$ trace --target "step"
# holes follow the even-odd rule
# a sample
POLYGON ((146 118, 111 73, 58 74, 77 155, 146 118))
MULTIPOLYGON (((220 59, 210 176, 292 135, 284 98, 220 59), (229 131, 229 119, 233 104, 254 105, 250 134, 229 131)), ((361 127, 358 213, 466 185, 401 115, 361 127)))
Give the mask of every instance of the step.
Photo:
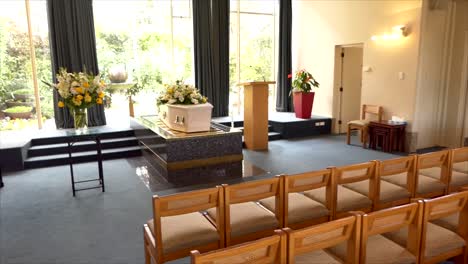
MULTIPOLYGON (((24 163, 24 168, 26 169, 39 168, 53 166, 65 165, 69 164, 69 158, 68 154, 55 154, 57 155, 52 155, 27 158, 24 163)), ((126 147, 118 148, 106 149, 102 151, 102 156, 103 160, 132 157, 141 155, 141 146, 133 146, 131 147, 126 147)), ((92 162, 97 160, 97 155, 96 151, 83 151, 72 154, 73 163, 92 162)))
MULTIPOLYGON (((56 144, 67 143, 68 139, 67 140, 68 136, 65 135, 61 136, 55 136, 39 138, 35 138, 31 140, 31 146, 46 145, 56 144)), ((126 130, 116 131, 103 131, 99 133, 102 140, 107 139, 118 138, 131 137, 135 136, 134 130, 130 129, 126 130)))
MULTIPOLYGON (((280 133, 276 132, 269 132, 268 135, 268 141, 273 141, 282 139, 282 137, 280 133)), ((244 136, 242 136, 243 147, 245 147, 244 136)))
MULTIPOLYGON (((68 153, 68 143, 57 143, 59 144, 42 145, 38 145, 30 147, 28 151, 28 157, 32 157, 52 155, 57 154, 64 154, 68 153)), ((134 137, 115 138, 109 139, 105 139, 101 140, 101 146, 102 150, 107 149, 125 147, 137 146, 138 142, 137 138, 133 136, 134 137)), ((72 151, 75 152, 91 151, 96 150, 96 143, 93 141, 79 141, 74 143, 72 147, 72 151)))
MULTIPOLYGON (((273 130, 271 125, 268 125, 268 131, 271 132, 276 132, 274 131, 273 130)), ((237 129, 241 130, 243 132, 244 131, 244 127, 242 126, 238 126, 240 127, 234 127, 237 129)))

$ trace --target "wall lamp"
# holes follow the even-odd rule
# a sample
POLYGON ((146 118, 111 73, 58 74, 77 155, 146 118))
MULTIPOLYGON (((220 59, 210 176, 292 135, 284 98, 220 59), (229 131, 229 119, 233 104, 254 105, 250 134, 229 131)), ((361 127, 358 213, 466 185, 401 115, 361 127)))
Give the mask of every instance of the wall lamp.
POLYGON ((400 38, 405 37, 408 35, 408 30, 407 26, 403 25, 400 25, 392 27, 392 32, 390 33, 386 33, 382 35, 373 35, 370 39, 374 41, 379 40, 395 40, 400 38))

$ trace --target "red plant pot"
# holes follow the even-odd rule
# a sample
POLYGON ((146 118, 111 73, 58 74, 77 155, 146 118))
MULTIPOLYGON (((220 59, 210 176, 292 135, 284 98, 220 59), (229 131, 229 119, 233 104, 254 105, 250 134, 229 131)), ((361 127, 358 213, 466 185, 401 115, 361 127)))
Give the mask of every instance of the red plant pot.
POLYGON ((315 93, 313 92, 294 92, 293 95, 293 99, 295 114, 297 118, 308 119, 312 116, 311 115, 315 93))

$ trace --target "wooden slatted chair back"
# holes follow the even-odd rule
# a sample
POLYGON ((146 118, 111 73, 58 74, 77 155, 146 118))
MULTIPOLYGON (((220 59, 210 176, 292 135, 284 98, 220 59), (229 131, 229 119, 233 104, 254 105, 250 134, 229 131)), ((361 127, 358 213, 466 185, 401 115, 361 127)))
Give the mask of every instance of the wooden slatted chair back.
MULTIPOLYGON (((339 167, 332 167, 331 169, 335 171, 336 183, 339 184, 344 184, 357 182, 370 179, 371 181, 375 180, 375 175, 376 163, 377 162, 373 161, 357 164, 339 167)), ((374 186, 369 186, 372 187, 374 186)))
MULTIPOLYGON (((308 191, 325 187, 325 197, 326 195, 325 207, 330 211, 330 216, 324 221, 328 221, 333 214, 334 210, 334 200, 333 198, 334 194, 333 177, 331 168, 323 170, 315 171, 292 175, 282 176, 284 183, 284 196, 283 194, 284 202, 284 220, 283 218, 284 227, 291 227, 288 222, 289 202, 289 193, 298 193, 308 191)), ((320 219, 317 219, 317 221, 312 221, 309 223, 317 223, 324 222, 320 219)), ((304 225, 308 225, 306 222, 304 225)))
MULTIPOLYGON (((152 240, 157 255, 158 263, 162 263, 169 260, 180 257, 187 256, 189 252, 183 251, 177 252, 173 252, 167 257, 164 252, 164 245, 162 239, 162 232, 161 218, 204 211, 211 208, 216 208, 217 217, 213 224, 216 228, 219 236, 219 242, 217 246, 210 245, 205 248, 210 249, 222 248, 225 244, 225 225, 224 198, 224 188, 218 185, 217 187, 181 193, 165 196, 153 195, 153 205, 154 235, 151 239, 148 235, 147 240, 152 240)), ((200 245, 201 248, 206 246, 205 245, 200 245)), ((207 219, 207 221, 213 221, 208 219, 207 219)))
POLYGON ((371 105, 363 104, 362 109, 361 119, 364 120, 366 120, 368 114, 376 115, 379 122, 382 121, 383 112, 383 108, 380 106, 375 105, 371 105))
POLYGON ((243 183, 234 185, 226 185, 224 186, 227 205, 231 204, 242 203, 252 201, 256 201, 273 196, 282 197, 281 191, 284 191, 280 188, 281 182, 278 176, 274 178, 243 183))
MULTIPOLYGON (((468 191, 462 191, 460 192, 451 194, 436 198, 424 200, 423 228, 422 233, 420 259, 421 257, 421 263, 438 263, 453 257, 456 257, 456 263, 467 263, 468 259, 468 253, 467 249, 468 245, 468 191), (454 249, 452 249, 448 252, 439 252, 438 255, 429 257, 425 256, 427 247, 430 251, 433 246, 429 248, 428 243, 434 243, 435 238, 428 242, 428 237, 432 234, 428 234, 428 229, 430 224, 433 223, 439 224, 438 220, 447 219, 451 216, 458 216, 458 220, 455 224, 456 226, 455 230, 451 230, 458 234, 464 242, 464 246, 454 249)), ((451 241, 441 238, 442 243, 449 243, 458 240, 455 237, 451 236, 451 241)), ((446 227, 441 229, 447 232, 446 227)))
MULTIPOLYGON (((377 211, 363 215, 362 220, 362 230, 360 255, 361 263, 366 263, 367 249, 367 243, 370 236, 378 235, 396 231, 406 228, 408 228, 408 241, 406 241, 406 248, 417 260, 419 257, 420 242, 422 229, 423 205, 422 200, 409 204, 377 211)), ((386 249, 382 248, 383 252, 386 249)))
POLYGON ((410 156, 393 159, 386 160, 382 161, 377 161, 376 170, 376 188, 375 199, 374 203, 376 204, 375 209, 381 209, 396 206, 409 203, 410 199, 414 197, 416 192, 416 177, 415 173, 416 165, 416 155, 410 155, 410 156), (406 189, 410 195, 408 198, 396 199, 390 202, 381 202, 381 199, 380 199, 382 180, 387 180, 391 183, 398 186, 406 189), (398 181, 392 181, 392 179, 396 180, 403 176, 406 180, 405 184, 400 185, 398 181))
MULTIPOLYGON (((326 249, 340 244, 344 242, 347 243, 347 263, 359 263, 359 252, 361 220, 361 215, 357 214, 314 226, 298 230, 292 230, 288 228, 284 229, 288 235, 288 245, 287 249, 288 253, 288 263, 295 263, 295 258, 297 256, 318 250, 326 249)), ((309 263, 315 263, 312 258, 309 263)))
POLYGON ((202 254, 196 250, 191 252, 191 264, 239 264, 243 263, 256 264, 281 264, 286 263, 286 248, 287 240, 285 233, 280 230, 276 230, 275 235, 257 240, 252 242, 248 242, 223 249, 218 250, 202 254))

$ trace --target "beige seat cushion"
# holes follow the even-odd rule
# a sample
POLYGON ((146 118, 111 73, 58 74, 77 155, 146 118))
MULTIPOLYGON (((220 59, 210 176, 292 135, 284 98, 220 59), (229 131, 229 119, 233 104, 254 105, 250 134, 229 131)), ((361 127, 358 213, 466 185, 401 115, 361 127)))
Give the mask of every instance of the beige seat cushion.
MULTIPOLYGON (((165 253, 173 252, 184 249, 188 249, 190 250, 197 249, 197 246, 204 245, 219 241, 219 236, 217 230, 203 215, 197 212, 187 214, 164 217, 161 218, 162 246, 165 253)), ((147 222, 149 227, 154 235, 154 221, 152 219, 147 222)))
POLYGON ((370 122, 367 120, 351 120, 353 121, 349 121, 348 124, 348 125, 352 125, 367 126, 370 122))
MULTIPOLYGON (((261 207, 254 202, 244 202, 246 203, 232 204, 230 206, 230 216, 231 232, 231 236, 235 237, 244 235, 264 230, 273 230, 279 227, 279 223, 276 218, 274 214, 261 207)), ((211 209, 207 211, 210 217, 214 219, 216 218, 215 212, 211 209)))
POLYGON ((393 175, 381 176, 381 180, 384 181, 397 185, 401 187, 406 188, 407 184, 408 173, 406 172, 402 172, 404 173, 395 174, 393 175))
MULTIPOLYGON (((328 216, 330 212, 324 205, 303 195, 299 193, 289 193, 288 208, 288 223, 294 224, 321 217, 328 216)), ((275 211, 275 197, 268 197, 270 198, 263 199, 258 202, 268 209, 273 212, 275 211)))
MULTIPOLYGON (((428 223, 427 227, 426 238, 426 246, 424 254, 426 258, 430 258, 444 253, 453 250, 463 247, 465 245, 465 241, 457 234, 445 228, 432 223, 428 223)), ((408 231, 407 227, 395 232, 390 232, 383 235, 392 240, 402 246, 405 246, 407 241, 408 231)))
MULTIPOLYGON (((369 237, 367 242, 366 253, 366 263, 408 263, 416 263, 416 257, 409 252, 406 248, 381 235, 375 235, 369 237)), ((330 251, 341 259, 345 260, 347 259, 346 252, 346 243, 342 243, 334 247, 330 248, 330 251)))
MULTIPOLYGON (((412 197, 411 195, 406 189, 399 186, 385 181, 380 181, 380 202, 384 203, 403 199, 412 197)), ((365 180, 363 181, 347 184, 342 185, 352 190, 360 193, 367 196, 369 192, 369 180, 365 180)))
POLYGON ((442 218, 437 219, 432 221, 432 223, 440 226, 450 230, 454 232, 457 232, 459 220, 459 213, 454 213, 456 214, 451 214, 450 216, 442 218))
POLYGON ((461 172, 453 170, 452 169, 452 173, 450 183, 451 186, 461 186, 468 185, 468 174, 461 172))
POLYGON ((295 262, 293 263, 300 264, 338 264, 342 263, 329 254, 323 250, 317 250, 315 251, 314 251, 299 255, 295 257, 295 262))
MULTIPOLYGON (((366 196, 342 186, 338 184, 337 193, 337 211, 342 212, 350 211, 359 209, 368 208, 372 206, 372 201, 366 196)), ((327 187, 324 187, 304 192, 304 195, 321 203, 326 205, 326 195, 325 188, 327 187)))
POLYGON ((433 167, 431 168, 419 169, 419 173, 421 176, 421 174, 432 178, 435 179, 439 180, 441 179, 442 169, 439 167, 433 167))
POLYGON ((468 161, 464 161, 464 162, 453 163, 452 165, 452 169, 459 172, 468 174, 468 161))
POLYGON ((445 185, 438 180, 431 177, 426 176, 419 174, 418 179, 417 193, 423 194, 428 193, 442 191, 446 190, 445 189, 445 185))

